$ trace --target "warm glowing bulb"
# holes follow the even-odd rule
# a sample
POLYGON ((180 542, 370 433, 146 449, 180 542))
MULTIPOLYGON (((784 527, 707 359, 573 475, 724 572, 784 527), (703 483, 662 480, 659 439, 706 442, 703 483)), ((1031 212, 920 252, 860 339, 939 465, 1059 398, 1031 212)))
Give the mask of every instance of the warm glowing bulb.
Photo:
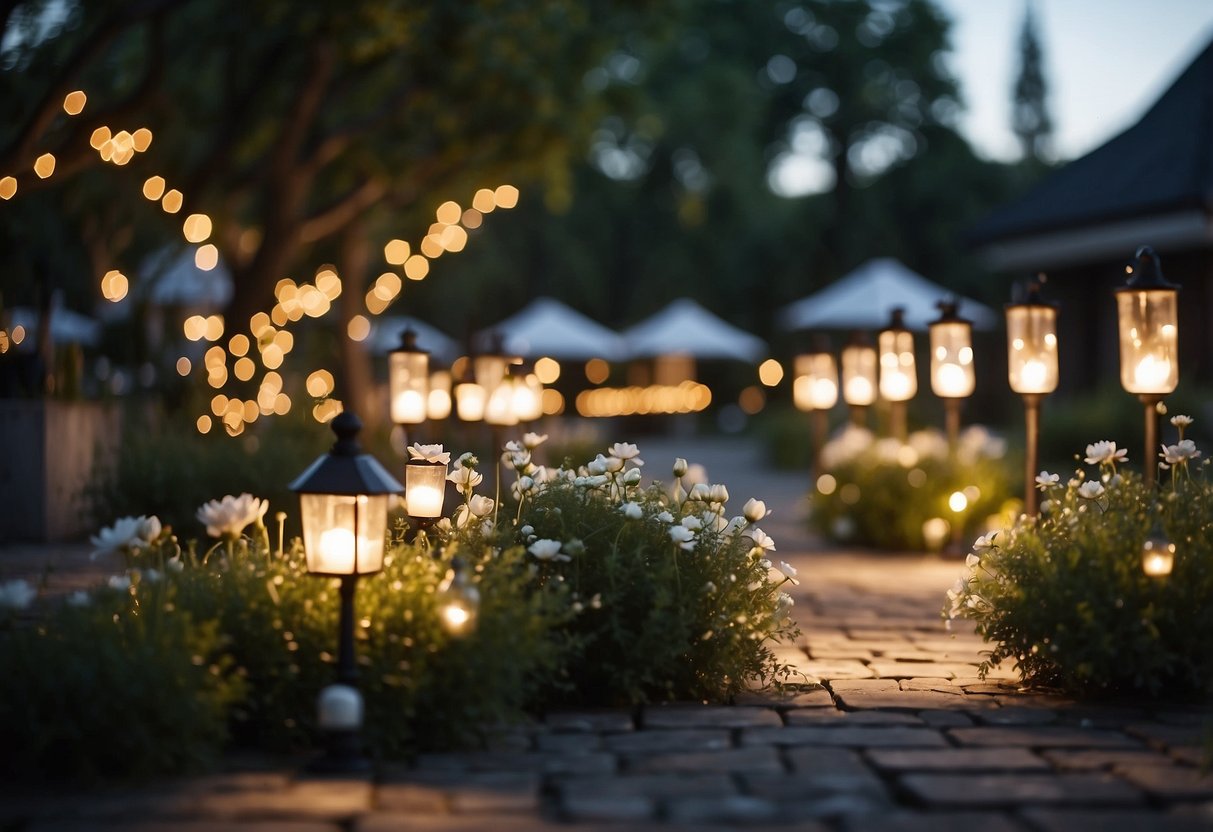
POLYGON ((353 573, 355 564, 356 541, 353 532, 344 528, 326 529, 320 536, 318 543, 317 563, 320 571, 341 574, 353 573))
POLYGON ((949 496, 948 503, 949 507, 953 512, 960 513, 967 509, 969 502, 968 498, 962 491, 955 491, 949 496))
POLYGON ((1045 365, 1042 362, 1032 359, 1025 362, 1020 372, 1020 383, 1022 387, 1030 391, 1042 390, 1045 385, 1047 373, 1045 365))

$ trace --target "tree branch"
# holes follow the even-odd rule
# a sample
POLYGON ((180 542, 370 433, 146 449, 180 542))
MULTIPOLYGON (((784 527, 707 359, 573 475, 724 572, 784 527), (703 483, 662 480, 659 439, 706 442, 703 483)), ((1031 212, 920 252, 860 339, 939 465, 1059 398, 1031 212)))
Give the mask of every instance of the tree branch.
POLYGON ((299 240, 306 244, 316 242, 340 231, 358 218, 387 193, 387 185, 380 179, 373 178, 365 180, 362 184, 319 212, 304 220, 299 226, 299 240))

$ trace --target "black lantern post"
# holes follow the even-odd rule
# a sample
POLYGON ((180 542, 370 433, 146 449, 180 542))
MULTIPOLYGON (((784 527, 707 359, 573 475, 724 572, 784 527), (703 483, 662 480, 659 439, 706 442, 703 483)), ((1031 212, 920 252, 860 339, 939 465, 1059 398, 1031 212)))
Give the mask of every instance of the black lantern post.
POLYGON ((956 301, 946 300, 936 304, 941 312, 940 317, 929 324, 931 356, 931 380, 933 393, 945 401, 946 429, 950 448, 955 449, 959 434, 961 405, 964 399, 972 395, 975 387, 975 375, 970 321, 959 316, 956 301))
POLYGON ((1115 290, 1118 308, 1121 380, 1126 391, 1137 395, 1145 409, 1145 450, 1143 456, 1143 470, 1145 483, 1152 486, 1156 479, 1157 407, 1166 395, 1174 391, 1178 382, 1178 324, 1177 297, 1180 286, 1168 282, 1162 274, 1159 259, 1151 247, 1143 246, 1138 249, 1127 284, 1115 290))
POLYGON ((1025 410, 1025 513, 1031 517, 1037 514, 1039 502, 1034 480, 1038 472, 1039 422, 1040 403, 1044 397, 1056 389, 1058 382, 1057 306, 1042 300, 1039 288, 1045 277, 1041 275, 1030 283, 1025 299, 1021 302, 1007 304, 1005 308, 1007 332, 1009 385, 1023 398, 1025 410))
POLYGON ((321 693, 319 721, 329 738, 327 753, 315 764, 318 770, 338 772, 366 770, 370 762, 363 756, 359 732, 362 708, 358 690, 354 635, 355 593, 358 577, 378 573, 383 565, 388 509, 392 496, 403 492, 402 486, 373 456, 363 453, 357 438, 362 423, 349 411, 338 414, 331 422, 337 440, 331 451, 317 459, 289 488, 299 494, 304 543, 309 573, 317 576, 340 578, 340 600, 337 683, 321 693))
POLYGON ((890 403, 890 434, 903 442, 907 439, 907 402, 917 394, 917 382, 913 335, 904 324, 904 308, 896 307, 891 310, 890 324, 878 334, 879 360, 879 391, 881 397, 890 403))

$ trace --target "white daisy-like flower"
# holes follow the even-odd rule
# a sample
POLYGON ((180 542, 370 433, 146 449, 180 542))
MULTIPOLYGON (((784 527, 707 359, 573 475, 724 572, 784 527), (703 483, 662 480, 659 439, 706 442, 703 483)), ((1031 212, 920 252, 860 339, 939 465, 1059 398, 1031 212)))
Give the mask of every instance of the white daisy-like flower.
POLYGON ((682 518, 681 523, 682 526, 692 531, 697 531, 703 528, 703 523, 701 519, 693 515, 689 515, 682 518))
POLYGON ((7 608, 15 610, 26 609, 37 595, 37 590, 24 579, 15 579, 0 584, 0 608, 7 608))
POLYGON ((749 523, 757 523, 767 516, 769 513, 764 502, 753 498, 747 501, 743 507, 743 514, 749 523))
POLYGON ((1168 465, 1177 465, 1200 457, 1202 452, 1197 449, 1193 440, 1185 439, 1173 445, 1162 445, 1162 451, 1159 455, 1168 465))
POLYGON ((1087 445, 1085 461, 1088 464, 1097 464, 1123 462, 1127 457, 1127 449, 1118 449, 1114 441, 1106 440, 1087 445))
POLYGON ((629 519, 637 520, 643 518, 643 509, 638 503, 629 501, 624 503, 620 506, 620 511, 629 519))
POLYGON ((709 498, 710 502, 721 504, 727 503, 729 499, 729 494, 726 486, 722 484, 715 484, 710 486, 709 491, 709 498))
POLYGON ((753 546, 765 552, 776 550, 775 542, 771 537, 758 527, 750 527, 743 533, 743 537, 749 538, 752 542, 753 546))
POLYGON ((668 533, 671 539, 682 548, 688 550, 694 547, 695 535, 693 530, 681 525, 673 525, 668 529, 668 533))
POLYGON ((449 464, 450 458, 450 453, 445 451, 442 444, 431 444, 423 445, 419 443, 415 443, 407 448, 409 460, 418 460, 433 464, 449 464))
POLYGON ((208 535, 215 537, 238 538, 250 523, 260 522, 268 509, 268 501, 257 498, 247 492, 235 497, 226 494, 220 501, 212 500, 206 503, 197 510, 196 517, 206 528, 208 535))
POLYGON ((559 540, 544 539, 540 539, 535 541, 528 547, 528 551, 539 560, 544 561, 567 562, 572 559, 561 551, 563 545, 559 540))
POLYGON ((781 561, 777 568, 787 579, 791 583, 795 586, 799 586, 799 581, 797 578, 798 570, 793 567, 789 564, 781 561))
POLYGON ((1079 496, 1091 500, 1097 499, 1105 493, 1105 488, 1102 483, 1095 481, 1086 481, 1078 489, 1079 496))
POLYGON ((1194 423, 1194 419, 1188 415, 1177 414, 1170 419, 1170 424, 1178 428, 1186 428, 1194 423))
POLYGON ((666 524, 673 524, 675 517, 668 511, 662 511, 656 515, 656 519, 666 524))
POLYGON ((532 432, 528 432, 523 435, 522 440, 523 446, 529 450, 533 450, 548 440, 548 434, 539 434, 532 432))
POLYGON ((639 459, 639 449, 635 444, 627 443, 614 443, 608 450, 610 456, 623 461, 631 461, 635 466, 643 466, 643 460, 639 459))
POLYGON ((976 554, 971 553, 966 556, 966 566, 974 570, 981 562, 981 558, 976 554))
POLYGON ((458 491, 462 494, 468 494, 483 481, 483 475, 473 468, 462 466, 458 460, 454 467, 447 476, 447 480, 454 484, 458 491))
POLYGON ((1043 470, 1035 477, 1036 486, 1043 491, 1058 484, 1060 480, 1060 476, 1043 470))
POLYGON ((980 553, 987 551, 995 546, 995 540, 997 532, 986 535, 979 536, 974 542, 972 546, 973 551, 980 553))

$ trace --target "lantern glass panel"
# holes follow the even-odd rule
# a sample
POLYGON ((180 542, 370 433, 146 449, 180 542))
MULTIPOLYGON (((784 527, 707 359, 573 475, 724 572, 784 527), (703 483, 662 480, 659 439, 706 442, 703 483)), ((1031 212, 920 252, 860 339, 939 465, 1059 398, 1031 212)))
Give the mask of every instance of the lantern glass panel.
POLYGON ((971 341, 971 326, 967 321, 947 320, 930 324, 931 372, 932 389, 935 395, 945 398, 963 398, 972 395, 975 387, 975 374, 971 341))
POLYGON ((300 494, 302 528, 309 572, 326 575, 372 574, 382 569, 389 495, 342 495, 300 494))
POLYGON ((434 421, 440 421, 449 417, 452 410, 451 379, 450 373, 446 371, 438 371, 431 374, 429 384, 429 392, 427 398, 427 419, 434 421))
POLYGON ((491 392, 504 380, 507 371, 508 363, 506 356, 494 354, 474 356, 473 363, 474 378, 476 383, 491 392))
POLYGON ((429 379, 428 354, 421 351, 398 350, 390 353, 389 381, 390 387, 391 415, 392 421, 398 424, 418 424, 426 420, 429 379))
POLYGON ((1013 391, 1022 394, 1047 394, 1053 392, 1058 385, 1057 312, 1055 307, 1043 304, 1016 304, 1006 307, 1007 340, 1009 383, 1013 391))
POLYGON ((1117 292, 1120 341, 1121 380, 1126 392, 1138 394, 1164 395, 1173 392, 1178 382, 1178 347, 1177 291, 1172 289, 1152 289, 1142 291, 1124 290, 1117 292))
POLYGON ((914 397, 917 391, 917 384, 913 337, 910 331, 902 329, 883 330, 879 335, 880 368, 879 387, 881 397, 890 401, 906 401, 914 397))
POLYGON ((836 404, 838 397, 838 379, 837 366, 833 355, 827 352, 818 352, 799 355, 795 361, 795 378, 793 390, 795 406, 803 411, 828 410, 836 404))
POLYGON ((455 396, 457 413, 460 420, 467 422, 474 422, 484 420, 487 397, 485 388, 474 382, 466 382, 455 386, 455 396))
POLYGON ((504 426, 512 426, 518 424, 518 416, 515 410, 514 391, 514 378, 504 378, 488 395, 484 413, 484 419, 489 425, 504 426))
POLYGON ((848 405, 857 406, 869 406, 875 401, 877 390, 877 350, 869 345, 849 345, 843 349, 841 358, 843 397, 848 405))
POLYGON ((418 460, 409 462, 405 468, 405 480, 406 486, 405 497, 407 514, 412 517, 423 518, 439 518, 442 513, 445 491, 447 468, 445 464, 436 464, 418 460))

